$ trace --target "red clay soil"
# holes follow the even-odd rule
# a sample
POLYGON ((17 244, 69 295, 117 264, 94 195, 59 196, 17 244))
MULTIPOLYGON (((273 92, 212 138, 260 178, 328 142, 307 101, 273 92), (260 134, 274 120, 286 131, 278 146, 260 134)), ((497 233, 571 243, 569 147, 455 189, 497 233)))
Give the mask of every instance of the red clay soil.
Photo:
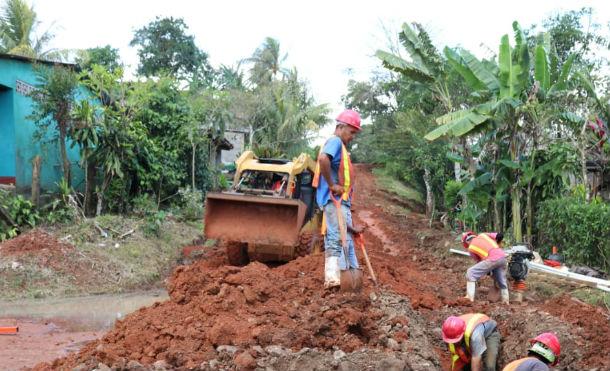
MULTIPOLYGON (((384 315, 370 301, 371 284, 368 280, 363 294, 328 293, 323 290, 323 256, 306 256, 273 269, 259 262, 240 267, 227 266, 222 248, 214 248, 192 265, 178 267, 169 281, 170 300, 138 311, 119 322, 100 340, 90 343, 78 353, 48 364, 37 365, 36 370, 70 369, 81 363, 93 367, 102 362, 108 365, 119 365, 134 359, 148 366, 158 360, 165 360, 171 367, 196 368, 203 361, 217 357, 215 346, 232 345, 245 348, 275 344, 298 350, 305 347, 331 351, 337 347, 348 353, 364 347, 386 349, 386 344, 380 341, 379 319, 384 315)), ((489 289, 491 282, 482 281, 475 305, 464 300, 465 285, 464 272, 470 261, 456 256, 447 256, 445 243, 453 241, 455 237, 442 230, 430 230, 423 216, 399 209, 384 192, 379 192, 368 167, 358 166, 357 190, 359 195, 355 205, 355 222, 366 221, 369 227, 365 235, 369 255, 383 289, 395 292, 408 298, 412 307, 430 323, 424 330, 427 339, 436 350, 444 369, 448 369, 449 358, 440 336, 440 326, 445 316, 475 311, 485 312, 497 320, 505 345, 499 359, 501 365, 524 355, 527 349, 527 339, 543 331, 556 330, 562 343, 562 358, 558 369, 610 369, 609 340, 610 326, 607 313, 564 296, 545 301, 534 299, 523 305, 515 304, 504 307, 490 300, 489 289)))
POLYGON ((65 253, 75 248, 72 245, 64 242, 59 241, 52 235, 40 229, 33 229, 14 238, 1 243, 0 244, 0 255, 18 255, 30 253, 58 252, 65 253))

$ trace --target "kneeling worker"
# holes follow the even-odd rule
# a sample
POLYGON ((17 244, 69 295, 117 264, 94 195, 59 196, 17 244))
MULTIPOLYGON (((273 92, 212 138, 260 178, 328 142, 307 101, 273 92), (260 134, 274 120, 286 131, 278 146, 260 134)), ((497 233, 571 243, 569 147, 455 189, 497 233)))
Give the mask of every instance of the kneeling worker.
POLYGON ((549 366, 555 366, 558 362, 561 350, 559 341, 553 333, 547 332, 539 335, 535 338, 530 340, 531 346, 528 352, 528 357, 513 361, 504 367, 503 371, 549 371, 549 366))
POLYGON ((471 313, 458 316, 451 316, 446 319, 442 326, 442 334, 443 340, 447 343, 452 359, 452 371, 470 370, 471 371, 495 371, 497 358, 500 346, 500 334, 497 329, 497 325, 495 321, 491 319, 486 315, 478 313, 471 313))

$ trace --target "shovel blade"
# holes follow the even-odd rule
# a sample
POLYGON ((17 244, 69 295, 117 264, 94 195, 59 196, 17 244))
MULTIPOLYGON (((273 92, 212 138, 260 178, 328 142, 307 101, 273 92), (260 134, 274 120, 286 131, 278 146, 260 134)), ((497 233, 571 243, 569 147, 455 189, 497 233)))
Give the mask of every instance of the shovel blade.
POLYGON ((362 288, 362 270, 358 268, 351 268, 347 270, 341 270, 340 275, 340 285, 341 291, 346 292, 359 292, 362 288))

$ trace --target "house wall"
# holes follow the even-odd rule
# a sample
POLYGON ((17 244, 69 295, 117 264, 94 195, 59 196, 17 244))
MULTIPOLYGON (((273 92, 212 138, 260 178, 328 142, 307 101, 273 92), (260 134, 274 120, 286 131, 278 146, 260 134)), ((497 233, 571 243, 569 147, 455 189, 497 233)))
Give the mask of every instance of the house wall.
MULTIPOLYGON (((41 183, 41 189, 48 191, 56 191, 58 182, 62 179, 63 175, 61 158, 58 141, 55 137, 56 130, 52 124, 41 139, 36 139, 34 135, 37 129, 36 125, 28 118, 32 112, 32 100, 27 96, 28 90, 33 88, 37 84, 36 74, 32 63, 23 61, 8 59, 0 59, 0 84, 9 88, 13 103, 14 161, 14 169, 17 191, 23 193, 29 192, 31 188, 32 170, 32 161, 38 154, 42 158, 40 179, 41 183)), ((84 173, 78 164, 79 156, 79 150, 77 146, 70 148, 70 143, 67 143, 68 156, 71 165, 72 181, 72 186, 76 188, 82 188, 84 181, 84 173)), ((11 160, 9 155, 0 153, 0 162, 11 160)), ((6 133, 10 134, 10 130, 5 128, 0 134, 2 137, 6 133)))

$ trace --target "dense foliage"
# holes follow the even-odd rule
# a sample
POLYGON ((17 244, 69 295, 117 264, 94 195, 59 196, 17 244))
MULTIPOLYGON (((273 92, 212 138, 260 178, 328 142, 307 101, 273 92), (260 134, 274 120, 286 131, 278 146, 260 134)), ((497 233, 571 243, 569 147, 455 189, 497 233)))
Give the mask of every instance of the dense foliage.
MULTIPOLYGON (((552 241, 556 236, 544 235, 544 241, 537 241, 540 216, 550 217, 542 208, 570 193, 577 185, 584 189, 583 210, 587 208, 586 202, 604 190, 604 169, 608 162, 607 125, 610 111, 607 102, 607 78, 602 71, 607 62, 604 52, 607 41, 599 26, 591 22, 592 13, 589 8, 557 15, 543 21, 541 25, 524 29, 515 21, 512 38, 506 35, 501 38, 496 54, 486 58, 479 58, 464 48, 445 47, 442 52, 437 49, 423 27, 416 23, 403 25, 396 41, 388 44, 401 46, 376 53, 385 69, 377 73, 368 81, 352 81, 344 99, 347 105, 357 108, 373 121, 373 125, 366 128, 354 153, 358 160, 382 164, 388 173, 415 186, 427 195, 427 214, 432 218, 440 218, 454 229, 503 230, 509 242, 527 242, 535 247, 552 241)), ((591 252, 587 259, 597 263, 608 257, 594 242, 588 241, 584 250, 591 252)), ((585 262, 573 254, 574 259, 585 262)))

